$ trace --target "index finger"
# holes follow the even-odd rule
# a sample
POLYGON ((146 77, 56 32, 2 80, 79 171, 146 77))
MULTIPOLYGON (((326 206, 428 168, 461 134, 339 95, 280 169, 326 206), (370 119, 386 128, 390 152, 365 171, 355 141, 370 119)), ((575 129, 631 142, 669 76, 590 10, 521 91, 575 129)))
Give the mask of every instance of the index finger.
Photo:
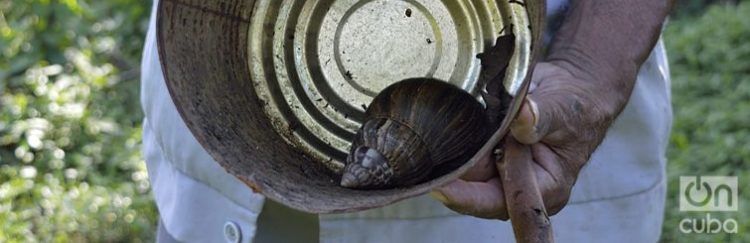
POLYGON ((471 168, 463 175, 460 178, 467 181, 486 181, 493 177, 497 176, 497 171, 495 167, 495 164, 492 158, 494 153, 488 153, 488 154, 480 158, 475 165, 471 168))

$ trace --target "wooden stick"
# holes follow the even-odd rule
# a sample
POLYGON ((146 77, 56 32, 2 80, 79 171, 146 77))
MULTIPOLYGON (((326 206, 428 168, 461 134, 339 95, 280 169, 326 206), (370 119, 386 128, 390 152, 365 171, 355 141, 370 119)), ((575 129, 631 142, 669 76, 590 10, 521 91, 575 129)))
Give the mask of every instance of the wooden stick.
POLYGON ((497 163, 497 167, 501 175, 508 213, 512 224, 515 236, 517 242, 521 243, 532 242, 554 242, 551 224, 545 208, 539 188, 534 174, 530 149, 528 145, 520 145, 514 139, 509 137, 505 144, 518 148, 523 148, 521 153, 509 157, 507 153, 497 163))

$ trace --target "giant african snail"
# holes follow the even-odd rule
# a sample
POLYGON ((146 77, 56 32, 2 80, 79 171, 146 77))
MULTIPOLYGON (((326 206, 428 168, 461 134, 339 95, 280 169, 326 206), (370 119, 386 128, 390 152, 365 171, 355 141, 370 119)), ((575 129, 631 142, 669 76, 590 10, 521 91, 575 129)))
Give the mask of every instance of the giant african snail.
POLYGON ((483 145, 488 135, 488 119, 481 103, 470 94, 446 82, 427 78, 415 78, 398 82, 388 87, 376 96, 366 112, 365 122, 355 136, 351 150, 346 162, 340 186, 363 189, 387 188, 412 185, 424 181, 433 172, 441 167, 464 163, 483 145))
POLYGON ((407 186, 423 182, 434 174, 457 168, 477 152, 504 117, 510 98, 502 86, 502 79, 514 49, 513 43, 514 39, 513 33, 498 38, 495 46, 479 56, 482 66, 479 82, 480 86, 488 87, 481 94, 487 105, 487 109, 469 93, 446 82, 428 78, 415 78, 398 82, 388 87, 376 96, 367 110, 364 123, 355 136, 346 163, 340 184, 344 187, 359 189, 377 189, 407 186))

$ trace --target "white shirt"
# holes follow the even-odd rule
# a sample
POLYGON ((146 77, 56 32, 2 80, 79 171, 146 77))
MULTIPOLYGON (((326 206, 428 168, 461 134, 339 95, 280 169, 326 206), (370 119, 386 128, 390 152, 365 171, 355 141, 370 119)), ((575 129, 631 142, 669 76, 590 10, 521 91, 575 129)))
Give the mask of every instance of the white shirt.
MULTIPOLYGON (((663 45, 660 41, 640 71, 634 90, 628 105, 609 130, 607 136, 582 171, 574 188, 568 206, 552 219, 556 240, 560 242, 601 241, 652 242, 658 240, 664 210, 666 149, 671 122, 669 71, 663 45)), ((156 203, 164 226, 170 235, 179 241, 200 242, 219 242, 223 241, 250 242, 256 234, 256 222, 264 203, 264 198, 248 189, 243 183, 227 173, 207 153, 193 137, 178 114, 166 88, 156 47, 154 16, 153 12, 142 60, 142 92, 141 101, 146 118, 144 124, 144 152, 156 203)), ((485 242, 512 241, 513 237, 509 222, 487 220, 456 214, 426 195, 379 209, 350 214, 324 215, 320 217, 320 242, 485 242)), ((564 1, 548 1, 548 15, 559 13, 565 6, 564 1)), ((277 229, 294 235, 297 228, 277 229)))

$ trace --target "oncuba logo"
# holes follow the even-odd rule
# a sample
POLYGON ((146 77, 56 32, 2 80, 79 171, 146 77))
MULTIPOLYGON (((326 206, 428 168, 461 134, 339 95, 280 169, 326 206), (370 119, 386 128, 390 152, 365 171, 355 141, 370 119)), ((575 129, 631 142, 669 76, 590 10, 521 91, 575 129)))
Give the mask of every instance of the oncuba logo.
MULTIPOLYGON (((734 176, 680 176, 680 211, 724 212, 737 211, 739 207, 738 186, 738 178, 734 176)), ((737 233, 738 224, 736 220, 731 218, 726 219, 712 218, 710 213, 706 213, 705 217, 697 218, 684 218, 680 223, 679 228, 684 233, 737 233)))

